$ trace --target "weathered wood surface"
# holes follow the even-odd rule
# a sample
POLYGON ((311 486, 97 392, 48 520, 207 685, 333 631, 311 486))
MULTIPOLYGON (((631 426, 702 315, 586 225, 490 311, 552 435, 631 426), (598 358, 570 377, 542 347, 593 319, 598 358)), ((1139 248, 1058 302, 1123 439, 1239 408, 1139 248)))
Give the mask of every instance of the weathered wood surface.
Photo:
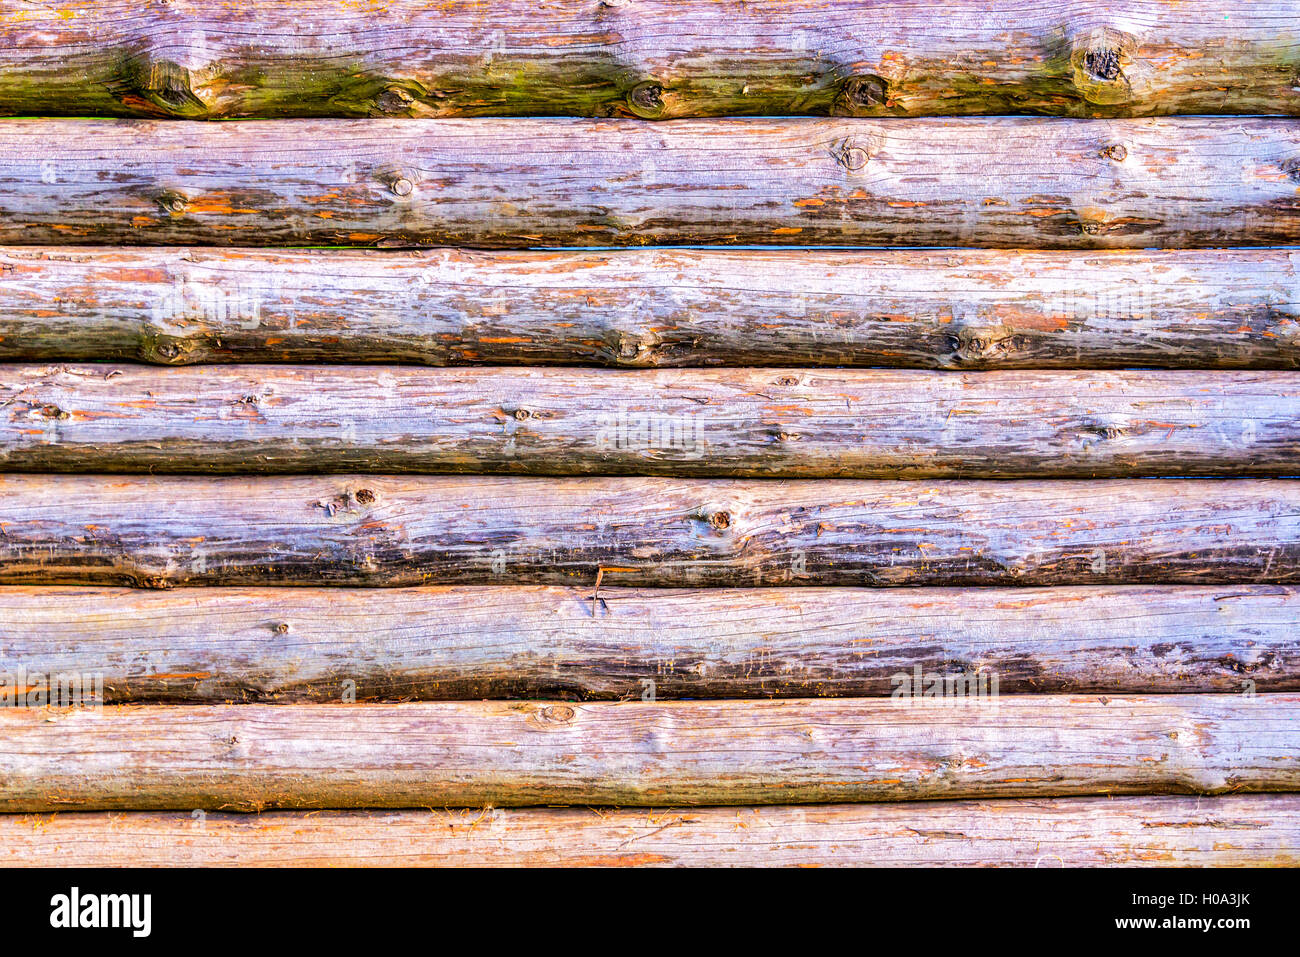
POLYGON ((933 368, 1300 367, 1300 309, 1294 299, 1300 253, 1271 249, 1103 251, 647 250, 542 252, 441 250, 375 253, 341 250, 10 248, 0 249, 0 360, 132 360, 168 364, 216 362, 383 362, 429 364, 594 364, 624 367, 851 365, 933 368))
POLYGON ((148 366, 0 365, 0 469, 31 471, 258 473, 384 472, 787 477, 934 478, 1122 477, 1167 475, 1284 476, 1300 474, 1300 384, 1291 371, 940 372, 916 370, 587 370, 567 368, 427 369, 408 367, 216 366, 170 369, 148 366))
POLYGON ((732 0, 649 0, 550 4, 543 13, 519 1, 430 3, 393 0, 381 8, 337 0, 278 0, 235 7, 209 0, 179 5, 165 0, 33 3, 6 0, 0 6, 0 112, 187 117, 227 116, 564 114, 660 118, 694 115, 809 113, 892 114, 1037 112, 1075 114, 1300 113, 1295 70, 1300 10, 1289 0, 1249 3, 1070 0, 1047 9, 1019 0, 996 3, 956 0, 937 10, 927 2, 793 0, 756 4, 732 0))
POLYGON ((413 585, 442 583, 655 585, 975 585, 1300 583, 1300 483, 1284 480, 1136 480, 961 482, 667 480, 642 478, 398 477, 369 476, 240 478, 0 475, 0 583, 172 585, 296 584, 413 585))
POLYGON ((105 702, 339 702, 348 699, 463 699, 516 697, 607 699, 890 695, 909 687, 918 666, 925 681, 996 680, 999 693, 1088 692, 1300 692, 1300 593, 1291 587, 1129 586, 1026 589, 907 589, 783 588, 695 590, 472 586, 385 590, 322 588, 131 590, 48 586, 0 588, 0 675, 100 675, 105 702))
POLYGON ((376 811, 269 812, 259 815, 199 812, 73 812, 0 816, 0 864, 10 867, 327 866, 598 866, 871 866, 1194 867, 1297 866, 1300 862, 1300 797, 1293 795, 1243 795, 1214 798, 1152 797, 1082 798, 699 809, 513 808, 376 811))
POLYGON ((680 244, 971 246, 1072 248, 1278 245, 1300 242, 1300 124, 1277 118, 1118 120, 1016 119, 767 119, 685 120, 659 126, 618 120, 520 119, 498 120, 284 120, 220 124, 131 121, 16 119, 0 121, 0 243, 19 244, 597 246, 680 244))
POLYGON ((0 811, 214 809, 581 805, 728 805, 1164 793, 1210 794, 1300 790, 1300 695, 1255 696, 1198 694, 1120 697, 1012 696, 957 699, 814 699, 597 703, 481 702, 327 705, 143 705, 90 709, 0 708, 0 811))

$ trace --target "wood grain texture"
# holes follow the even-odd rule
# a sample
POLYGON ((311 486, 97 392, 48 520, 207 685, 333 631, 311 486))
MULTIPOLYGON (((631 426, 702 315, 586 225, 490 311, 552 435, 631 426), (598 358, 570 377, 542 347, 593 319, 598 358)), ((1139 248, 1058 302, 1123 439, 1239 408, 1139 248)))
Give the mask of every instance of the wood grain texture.
POLYGON ((384 590, 333 588, 190 588, 167 591, 15 586, 0 588, 0 675, 100 675, 106 702, 339 702, 353 694, 358 700, 511 698, 620 699, 890 695, 908 684, 918 667, 927 680, 996 679, 999 693, 1090 692, 1122 693, 1300 691, 1300 592, 1291 587, 1126 586, 1028 589, 922 589, 782 588, 698 590, 471 586, 384 590))
POLYGON ((547 3, 542 9, 512 0, 440 3, 394 0, 378 7, 335 0, 275 0, 237 7, 209 0, 180 4, 160 0, 29 3, 5 0, 0 9, 0 112, 184 117, 332 115, 437 116, 513 113, 660 116, 799 113, 916 114, 1035 112, 1078 115, 1178 113, 1296 113, 1297 6, 1287 0, 1256 0, 1244 5, 1215 0, 1068 0, 1048 8, 1018 0, 949 2, 939 14, 920 0, 783 0, 758 4, 729 0, 655 0, 547 3))
POLYGON ((522 119, 499 120, 297 120, 226 123, 12 119, 0 121, 0 243, 170 245, 434 245, 504 247, 692 244, 968 246, 1072 248, 1278 245, 1300 242, 1300 124, 1277 118, 1114 120, 1013 119, 764 119, 684 120, 658 126, 620 120, 522 119))
POLYGON ((0 708, 0 812, 83 809, 258 810, 267 808, 581 805, 733 805, 1161 793, 1210 794, 1300 790, 1300 695, 1265 695, 1162 695, 1123 697, 1007 696, 977 699, 815 699, 598 703, 481 702, 327 705, 143 705, 90 709, 0 708))
POLYGON ((1300 309, 1294 293, 1300 253, 1286 249, 1095 251, 899 251, 671 249, 555 252, 294 250, 13 247, 0 249, 0 360, 131 360, 155 363, 274 362, 603 365, 632 368, 707 366, 837 365, 960 369, 1156 367, 1295 368, 1300 365, 1300 309))
POLYGON ((515 477, 403 478, 375 476, 236 478, 0 475, 0 584, 126 584, 139 586, 269 584, 415 585, 445 583, 650 585, 975 585, 1300 583, 1300 483, 1284 480, 1116 480, 1025 482, 720 481, 611 478, 541 479, 515 477))
POLYGON ((7 470, 182 473, 299 473, 374 472, 785 477, 934 478, 1126 477, 1172 475, 1287 476, 1300 474, 1300 383, 1292 372, 938 372, 915 370, 592 370, 557 368, 422 369, 409 367, 211 366, 190 368, 0 365, 0 466, 7 470))
POLYGON ((679 809, 442 809, 431 811, 284 811, 261 814, 138 812, 79 812, 0 816, 0 864, 10 867, 327 866, 533 866, 537 867, 752 866, 863 866, 1202 867, 1295 866, 1300 863, 1300 797, 1293 795, 1242 795, 1215 798, 1137 797, 679 809))

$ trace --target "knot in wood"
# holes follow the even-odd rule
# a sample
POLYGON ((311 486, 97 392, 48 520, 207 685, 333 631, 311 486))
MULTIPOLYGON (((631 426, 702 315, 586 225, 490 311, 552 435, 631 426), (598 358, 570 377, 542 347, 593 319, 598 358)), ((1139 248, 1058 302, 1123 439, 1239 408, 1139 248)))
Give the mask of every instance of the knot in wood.
POLYGON ((960 327, 947 337, 947 343, 951 352, 948 360, 955 364, 976 364, 987 360, 1000 351, 1005 340, 1005 336, 997 330, 984 327, 960 327))
POLYGON ((181 82, 178 76, 169 76, 165 85, 156 92, 157 99, 173 109, 180 110, 189 105, 194 96, 187 82, 181 82))
POLYGON ((142 330, 138 351, 139 355, 142 359, 153 361, 172 362, 182 358, 196 347, 196 343, 183 337, 173 336, 153 327, 142 330))
POLYGON ((118 63, 114 74, 105 85, 118 101, 143 100, 152 106, 158 114, 175 118, 202 118, 208 116, 208 107, 194 92, 190 70, 173 60, 157 57, 147 52, 126 57, 118 63))
POLYGON ((870 154, 866 149, 847 139, 832 146, 830 154, 840 166, 849 171, 858 171, 866 167, 870 159, 870 154))
POLYGON ((181 215, 187 210, 189 199, 179 192, 169 190, 161 193, 157 196, 155 201, 162 210, 170 215, 181 215))
POLYGON ((387 114, 406 113, 415 102, 415 97, 405 89, 399 86, 390 86, 383 90, 375 97, 374 104, 377 111, 387 114))
POLYGON ((1086 50, 1083 57, 1083 66, 1090 78, 1099 81, 1114 81, 1120 76, 1121 68, 1121 58, 1120 49, 1113 47, 1104 47, 1086 50))
POLYGON ((1284 174, 1293 182, 1300 183, 1300 158, 1294 158, 1283 163, 1281 168, 1284 174))
POLYGON ((1112 144, 1104 147, 1099 151, 1099 155, 1117 162, 1121 162, 1125 160, 1128 154, 1125 146, 1121 144, 1112 144))
MULTIPOLYGON (((641 365, 653 363, 657 351, 662 344, 662 340, 656 332, 649 329, 639 332, 611 329, 605 335, 611 357, 618 362, 641 365)), ((639 301, 636 305, 638 314, 644 314, 646 320, 653 319, 653 309, 639 301)))
POLYGON ((1079 431, 1085 435, 1092 436, 1101 440, 1111 440, 1121 437, 1126 434, 1127 430, 1124 426, 1102 422, 1090 422, 1081 426, 1079 431))
POLYGON ((373 503, 376 499, 376 493, 367 487, 356 490, 355 497, 358 503, 365 505, 373 503))
POLYGON ((730 513, 724 510, 719 510, 711 513, 708 517, 708 522, 711 527, 718 530, 724 530, 730 527, 732 520, 730 513))
POLYGON ((390 188, 393 193, 399 196, 407 196, 411 194, 414 188, 411 181, 403 177, 398 177, 391 182, 390 188))
POLYGON ((1076 32, 1070 37, 1073 84, 1086 103, 1107 106, 1115 106, 1128 102, 1134 93, 1124 69, 1126 59, 1137 46, 1137 39, 1131 34, 1111 26, 1099 26, 1082 33, 1076 32))
POLYGON ((133 587, 144 589, 161 590, 172 590, 176 584, 161 574, 151 576, 135 576, 130 580, 133 587))
POLYGON ((529 723, 540 728, 560 726, 565 726, 572 722, 576 715, 576 711, 573 707, 566 705, 553 705, 536 709, 529 714, 528 719, 529 723))
POLYGON ((888 85, 882 77, 872 74, 865 74, 848 78, 842 86, 841 93, 846 103, 850 108, 865 109, 885 105, 888 99, 888 85))
POLYGON ((636 85, 627 95, 627 101, 632 112, 643 118, 652 118, 661 114, 665 108, 664 89, 662 85, 655 81, 645 81, 636 85))
POLYGON ((631 360, 636 358, 645 348, 642 342, 637 337, 621 335, 617 338, 616 345, 616 357, 623 360, 631 360))

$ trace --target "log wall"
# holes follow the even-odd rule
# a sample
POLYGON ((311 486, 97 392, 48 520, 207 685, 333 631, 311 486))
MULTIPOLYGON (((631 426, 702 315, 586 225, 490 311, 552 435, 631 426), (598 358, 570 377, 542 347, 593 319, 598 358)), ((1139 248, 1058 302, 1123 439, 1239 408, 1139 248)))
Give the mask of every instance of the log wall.
POLYGON ((634 864, 1297 864, 1300 733, 1300 421, 1296 271, 1300 234, 1300 6, 1292 0, 1071 0, 1046 10, 1015 0, 898 0, 564 0, 558 3, 278 0, 236 8, 206 0, 0 2, 0 860, 19 863, 634 864))

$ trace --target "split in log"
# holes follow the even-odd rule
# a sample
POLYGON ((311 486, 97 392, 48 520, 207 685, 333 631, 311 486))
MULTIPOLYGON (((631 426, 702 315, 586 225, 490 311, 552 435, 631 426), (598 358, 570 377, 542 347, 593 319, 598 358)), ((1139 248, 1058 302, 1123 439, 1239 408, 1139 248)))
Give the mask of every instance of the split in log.
POLYGON ((132 360, 168 364, 219 362, 381 362, 437 365, 592 364, 626 367, 833 365, 968 369, 1154 367, 1295 368, 1300 365, 1300 316, 1294 301, 1300 252, 1270 249, 1058 252, 959 250, 930 251, 630 250, 590 252, 374 252, 341 250, 83 249, 0 249, 0 360, 132 360))
POLYGON ((49 815, 0 815, 0 864, 9 867, 92 867, 257 866, 272 867, 473 866, 598 867, 677 866, 824 866, 1243 867, 1300 865, 1300 795, 1241 795, 1215 798, 1153 797, 1086 798, 691 809, 542 809, 490 808, 401 811, 270 812, 263 814, 137 812, 131 813, 66 812, 49 815))
POLYGON ((31 119, 0 120, 0 244, 599 246, 674 244, 969 246, 1070 248, 1280 245, 1300 242, 1300 124, 1277 118, 1119 120, 987 119, 779 119, 685 120, 659 126, 618 120, 521 119, 499 120, 284 120, 223 124, 31 119))
POLYGON ((1170 793, 1204 794, 1300 790, 1300 695, 1199 695, 1117 697, 1011 696, 996 697, 639 702, 616 703, 466 702, 330 705, 138 705, 102 709, 0 708, 0 812, 120 809, 146 810, 567 805, 733 805, 1170 793))
POLYGON ((1300 386, 1293 372, 1191 371, 953 373, 913 370, 586 370, 559 368, 425 369, 408 367, 210 366, 188 368, 0 365, 0 468, 35 472, 278 473, 384 472, 862 478, 1021 478, 1172 476, 1290 476, 1300 474, 1300 386))
POLYGON ((0 587, 0 674, 33 676, 23 703, 50 702, 52 676, 83 676, 81 695, 112 704, 133 701, 201 703, 490 698, 647 699, 749 697, 880 696, 915 688, 918 668, 926 687, 957 693, 980 681, 1002 694, 1056 692, 1162 693, 1300 691, 1300 591, 1278 586, 1093 587, 1034 589, 720 589, 698 590, 473 586, 388 590, 306 588, 139 590, 54 587, 0 587))
POLYGON ((1295 3, 1284 0, 1186 2, 1071 0, 1046 8, 1019 0, 994 5, 978 0, 954 0, 945 4, 852 0, 746 3, 741 0, 592 0, 538 8, 515 0, 439 3, 391 0, 380 10, 339 0, 268 0, 236 7, 207 0, 183 4, 111 0, 32 4, 5 0, 0 18, 0 110, 5 113, 184 117, 277 116, 460 116, 509 113, 660 118, 699 115, 839 113, 875 115, 1042 112, 1051 114, 1298 113, 1295 49, 1300 42, 1295 3))
POLYGON ((425 584, 617 584, 634 586, 887 585, 1300 584, 1300 483, 1284 480, 1119 480, 1020 482, 752 481, 603 478, 551 479, 510 477, 408 478, 373 476, 237 478, 0 475, 0 584, 123 584, 140 586, 274 584, 420 585, 425 584))

